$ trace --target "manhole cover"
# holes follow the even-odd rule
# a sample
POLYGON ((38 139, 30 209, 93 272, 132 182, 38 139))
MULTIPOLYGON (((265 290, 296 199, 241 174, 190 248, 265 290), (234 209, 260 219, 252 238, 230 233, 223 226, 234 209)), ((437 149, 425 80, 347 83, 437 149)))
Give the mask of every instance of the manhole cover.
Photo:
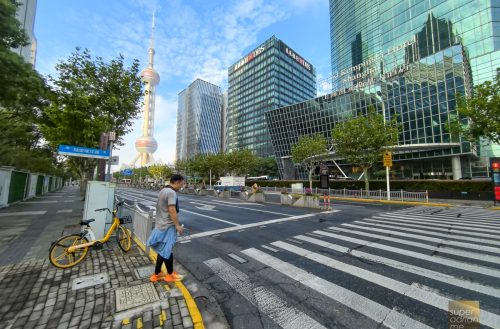
POLYGON ((72 285, 72 290, 76 290, 93 286, 101 284, 108 282, 109 278, 107 273, 102 273, 93 275, 88 276, 84 276, 79 278, 74 279, 72 285))
POLYGON ((153 302, 159 301, 160 299, 156 290, 154 287, 153 283, 148 283, 122 288, 117 289, 115 294, 116 298, 116 312, 118 312, 134 307, 153 302))
POLYGON ((143 267, 135 269, 135 273, 137 278, 139 279, 146 278, 150 277, 154 272, 155 268, 155 266, 146 266, 144 267, 143 267))

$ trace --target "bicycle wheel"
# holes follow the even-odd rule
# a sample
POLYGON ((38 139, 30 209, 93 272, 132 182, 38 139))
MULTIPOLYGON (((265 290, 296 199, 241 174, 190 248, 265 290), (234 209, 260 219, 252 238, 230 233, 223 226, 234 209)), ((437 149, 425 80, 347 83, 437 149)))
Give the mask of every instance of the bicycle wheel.
POLYGON ((127 229, 120 225, 119 227, 118 225, 116 236, 119 247, 125 252, 129 251, 131 247, 131 240, 129 231, 127 229))
POLYGON ((59 268, 68 268, 73 266, 77 264, 82 261, 85 257, 88 251, 89 246, 82 248, 76 249, 74 252, 70 253, 67 251, 70 246, 73 246, 86 243, 88 242, 87 238, 83 237, 79 234, 73 234, 71 235, 63 236, 55 242, 52 245, 49 250, 49 259, 52 265, 59 268))

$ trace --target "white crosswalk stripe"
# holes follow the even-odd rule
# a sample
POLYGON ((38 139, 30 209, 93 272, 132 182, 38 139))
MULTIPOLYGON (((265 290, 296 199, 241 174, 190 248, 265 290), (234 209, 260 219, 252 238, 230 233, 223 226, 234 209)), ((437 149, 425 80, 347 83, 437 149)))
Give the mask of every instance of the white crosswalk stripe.
POLYGON ((226 282, 251 303, 259 308, 263 313, 267 315, 283 328, 288 329, 299 329, 308 328, 315 329, 326 328, 313 319, 293 307, 288 306, 283 300, 265 288, 252 284, 248 276, 240 271, 239 271, 223 260, 219 258, 205 261, 204 263, 208 266, 226 282))
MULTIPOLYGON (((487 211, 472 211, 462 208, 446 209, 438 212, 436 208, 414 207, 387 213, 383 213, 361 220, 343 223, 320 230, 315 230, 239 251, 249 261, 245 267, 257 264, 264 265, 267 273, 272 269, 287 279, 351 309, 388 328, 417 328, 446 327, 447 323, 440 323, 435 321, 446 321, 450 303, 459 300, 476 300, 481 303, 479 322, 485 327, 500 328, 500 238, 500 216, 487 211), (385 290, 408 301, 399 305, 400 298, 391 297, 387 300, 380 292, 385 290), (431 308, 443 316, 438 320, 428 315, 431 308), (425 305, 426 310, 421 313, 419 306, 409 309, 410 300, 417 305, 425 305), (336 276, 337 271, 344 276, 336 276), (371 285, 378 286, 372 290, 371 285)), ((273 289, 284 289, 297 284, 287 285, 280 287, 271 286, 269 293, 273 294, 273 289)))

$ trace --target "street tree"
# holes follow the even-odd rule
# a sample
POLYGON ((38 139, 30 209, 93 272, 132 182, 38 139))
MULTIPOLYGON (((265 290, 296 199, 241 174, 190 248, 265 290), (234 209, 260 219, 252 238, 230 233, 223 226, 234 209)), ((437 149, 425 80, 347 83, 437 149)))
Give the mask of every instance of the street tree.
POLYGON ((266 158, 258 158, 257 161, 255 168, 249 172, 250 177, 251 176, 258 176, 267 175, 271 177, 278 177, 279 174, 276 159, 273 157, 268 157, 266 158))
MULTIPOLYGON (((56 65, 57 77, 48 77, 53 86, 53 95, 50 106, 44 111, 42 130, 44 136, 51 146, 56 147, 60 144, 65 144, 89 147, 98 147, 101 134, 107 132, 115 131, 117 138, 115 145, 123 145, 123 136, 131 130, 132 122, 138 116, 142 95, 142 84, 139 74, 139 62, 136 58, 129 67, 126 66, 122 54, 108 62, 100 57, 92 57, 90 51, 77 48, 66 61, 59 61, 56 65)), ((95 159, 71 157, 69 161, 81 177, 92 174, 96 164, 95 159)))
POLYGON ((227 160, 227 170, 233 175, 239 176, 242 175, 247 175, 250 171, 254 170, 258 160, 256 156, 252 152, 251 150, 245 149, 240 149, 242 150, 237 150, 226 154, 227 160))
POLYGON ((474 92, 472 96, 466 97, 457 93, 457 107, 458 117, 451 118, 449 129, 455 140, 457 140, 457 136, 461 135, 467 141, 475 142, 482 138, 488 143, 500 144, 500 67, 493 81, 487 81, 474 87, 474 92))
POLYGON ((173 174, 173 172, 171 168, 165 164, 157 163, 159 164, 154 164, 150 166, 149 166, 148 170, 155 180, 155 181, 162 180, 162 182, 165 182, 167 178, 171 177, 173 174))
POLYGON ((297 143, 293 145, 291 151, 292 159, 294 163, 299 163, 308 173, 309 186, 312 190, 312 174, 317 165, 321 160, 320 155, 326 155, 328 151, 328 142, 326 138, 319 134, 310 136, 306 135, 300 137, 297 143))
POLYGON ((53 173, 60 165, 53 154, 43 143, 43 139, 39 129, 39 121, 41 113, 46 105, 49 90, 44 80, 33 68, 31 64, 25 62, 22 57, 11 50, 28 44, 27 38, 21 25, 16 17, 16 11, 18 4, 12 0, 0 0, 0 7, 0 136, 0 165, 13 166, 17 168, 48 173, 53 173))
POLYGON ((365 190, 369 191, 369 169, 377 162, 381 161, 384 151, 388 150, 397 143, 398 133, 398 126, 395 118, 391 121, 385 122, 383 115, 376 113, 374 109, 370 108, 367 115, 361 115, 336 124, 331 135, 334 148, 337 155, 344 158, 349 164, 361 167, 363 171, 365 182, 365 190))

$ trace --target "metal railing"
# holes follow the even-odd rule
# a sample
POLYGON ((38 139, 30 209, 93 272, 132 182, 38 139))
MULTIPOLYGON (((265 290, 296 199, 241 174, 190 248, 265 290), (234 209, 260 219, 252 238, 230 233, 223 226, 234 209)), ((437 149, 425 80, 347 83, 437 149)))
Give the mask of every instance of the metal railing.
MULTIPOLYGON (((352 198, 369 199, 387 200, 387 190, 373 190, 367 191, 363 189, 352 190, 346 189, 325 189, 313 188, 311 192, 317 194, 338 197, 352 198)), ((390 191, 390 200, 401 201, 429 202, 428 191, 416 192, 405 191, 401 189, 402 190, 394 190, 390 191)), ((278 187, 262 187, 261 189, 266 192, 277 192, 297 193, 290 188, 278 187)), ((310 188, 303 188, 301 193, 306 193, 310 188)))
POLYGON ((149 253, 149 249, 146 245, 146 242, 154 227, 154 223, 155 211, 151 209, 152 210, 146 210, 140 207, 136 201, 132 204, 125 203, 122 207, 119 208, 118 217, 130 216, 132 219, 132 232, 133 236, 143 243, 146 248, 146 253, 149 253))

